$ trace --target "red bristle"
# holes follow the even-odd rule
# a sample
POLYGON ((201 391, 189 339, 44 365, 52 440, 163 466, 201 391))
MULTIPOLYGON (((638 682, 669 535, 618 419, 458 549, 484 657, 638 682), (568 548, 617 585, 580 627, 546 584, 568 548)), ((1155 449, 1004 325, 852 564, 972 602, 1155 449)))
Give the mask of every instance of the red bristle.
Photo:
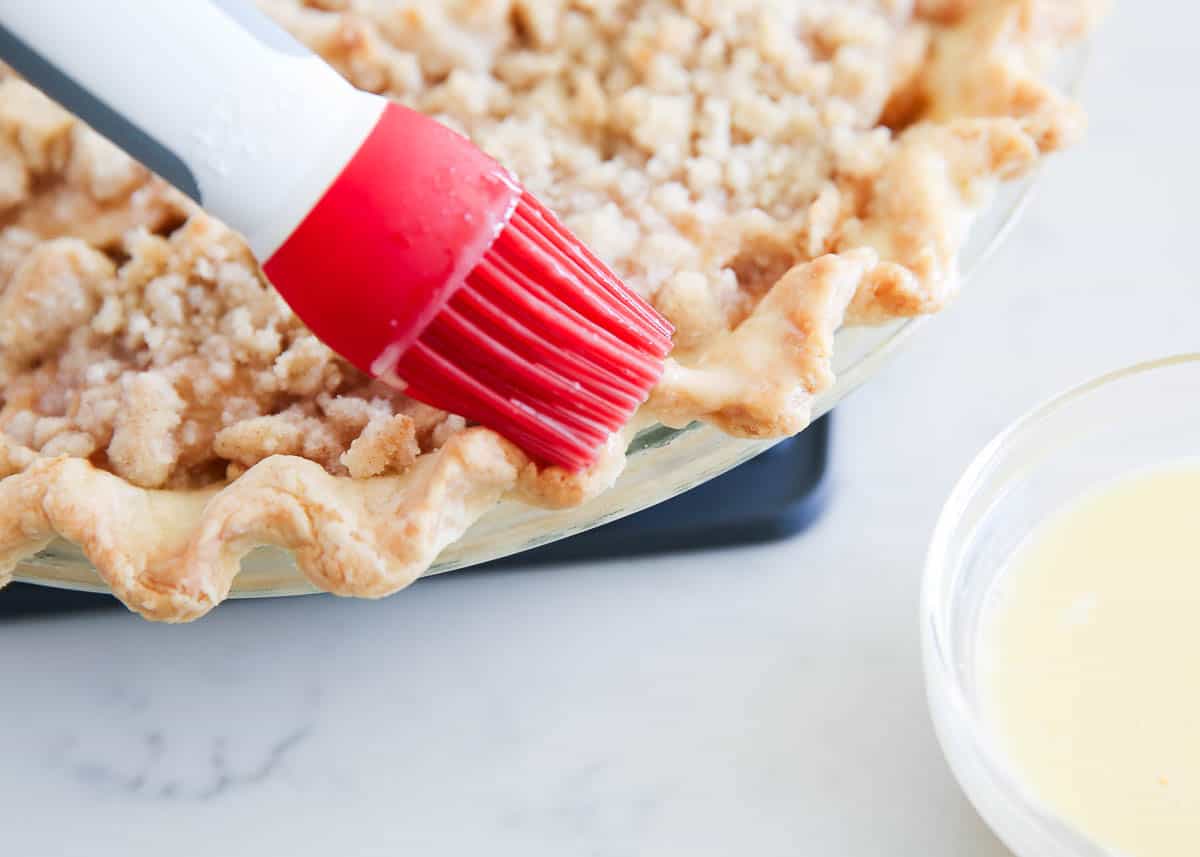
POLYGON ((660 343, 669 350, 673 330, 668 322, 637 294, 623 285, 612 271, 590 251, 587 246, 579 243, 554 214, 532 195, 525 193, 521 198, 513 217, 527 222, 529 226, 553 242, 560 252, 571 257, 573 262, 585 268, 610 295, 616 303, 635 315, 646 326, 660 333, 660 343))
POLYGON ((509 312, 491 301, 472 284, 466 284, 451 299, 450 306, 482 328, 492 330, 517 351, 553 370, 593 389, 614 406, 626 410, 636 407, 640 401, 641 388, 626 378, 616 377, 591 361, 588 355, 573 354, 545 338, 535 329, 518 320, 515 313, 509 312))
POLYGON ((513 216, 515 221, 527 223, 529 227, 552 242, 559 252, 587 271, 617 305, 625 308, 643 325, 658 333, 658 356, 664 356, 670 351, 673 329, 667 321, 635 292, 625 287, 608 267, 592 253, 588 247, 577 240, 548 208, 530 194, 523 193, 513 216))
POLYGON ((670 348, 670 326, 568 233, 558 220, 526 192, 505 229, 441 312, 397 362, 396 369, 413 397, 491 427, 524 449, 533 459, 577 471, 593 463, 608 436, 622 426, 645 398, 663 370, 662 358, 670 348))
POLYGON ((562 256, 557 247, 543 235, 528 226, 527 220, 515 217, 496 243, 496 249, 510 260, 512 265, 530 279, 546 285, 558 299, 595 324, 631 346, 653 354, 661 345, 658 332, 641 323, 608 295, 577 261, 562 256))
POLYGON ((612 373, 628 378, 633 390, 638 391, 646 379, 656 377, 659 358, 637 351, 560 301, 555 295, 504 258, 489 258, 484 259, 469 278, 469 284, 526 326, 539 331, 542 336, 553 339, 555 346, 570 355, 581 353, 608 375, 612 373), (583 340, 589 346, 581 351, 575 345, 583 340))
POLYGON ((560 426, 528 408, 504 399, 495 392, 462 371, 451 357, 438 354, 419 341, 406 352, 398 365, 408 378, 419 379, 410 381, 409 394, 437 407, 457 413, 469 419, 495 428, 535 458, 576 470, 586 467, 594 459, 597 441, 560 426))
POLYGON ((568 426, 588 432, 601 425, 599 432, 602 437, 606 430, 602 427, 622 418, 622 409, 607 402, 578 382, 573 382, 541 365, 528 361, 448 306, 422 336, 422 341, 440 353, 453 353, 458 366, 508 398, 522 401, 568 426))

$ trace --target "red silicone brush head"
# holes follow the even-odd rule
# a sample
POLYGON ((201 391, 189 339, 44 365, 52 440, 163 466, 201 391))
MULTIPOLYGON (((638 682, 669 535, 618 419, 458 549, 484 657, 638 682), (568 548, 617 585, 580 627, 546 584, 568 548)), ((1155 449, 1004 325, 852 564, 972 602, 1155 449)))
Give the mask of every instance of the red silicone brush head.
POLYGON ((673 332, 668 322, 624 284, 511 176, 466 139, 422 115, 391 104, 346 169, 280 249, 264 265, 264 270, 297 314, 324 343, 362 369, 396 384, 412 397, 496 430, 538 461, 577 471, 594 463, 608 438, 626 423, 660 377, 673 332))
POLYGON ((437 316, 396 363, 396 373, 407 382, 409 395, 496 429, 538 460, 577 471, 593 463, 608 437, 626 423, 662 374, 664 358, 671 348, 672 327, 579 243, 551 213, 527 192, 522 194, 508 225, 437 316))

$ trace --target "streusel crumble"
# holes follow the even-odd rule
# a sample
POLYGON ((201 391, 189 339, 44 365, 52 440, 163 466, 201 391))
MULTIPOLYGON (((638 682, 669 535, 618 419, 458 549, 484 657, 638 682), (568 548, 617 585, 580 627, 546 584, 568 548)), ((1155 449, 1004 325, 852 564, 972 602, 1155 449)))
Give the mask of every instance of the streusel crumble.
MULTIPOLYGON (((813 396, 829 386, 834 331, 845 322, 864 323, 937 311, 956 290, 956 256, 974 215, 997 180, 1016 176, 1078 135, 1080 113, 1040 79, 1061 44, 1084 33, 1094 15, 1090 0, 491 0, 260 0, 264 9, 362 88, 388 94, 457 128, 505 164, 677 327, 676 351, 647 408, 672 426, 702 419, 741 436, 779 436, 805 427, 813 396)), ((535 466, 497 435, 410 400, 356 371, 310 335, 265 281, 243 241, 11 74, 0 82, 0 514, 0 562, 6 570, 59 534, 79 544, 125 603, 154 619, 200 616, 226 595, 242 553, 263 542, 291 548, 313 582, 339 594, 383 595, 411 581, 485 509, 504 496, 546 505, 575 504, 608 485, 620 469, 620 437, 594 472, 574 475, 535 466)))

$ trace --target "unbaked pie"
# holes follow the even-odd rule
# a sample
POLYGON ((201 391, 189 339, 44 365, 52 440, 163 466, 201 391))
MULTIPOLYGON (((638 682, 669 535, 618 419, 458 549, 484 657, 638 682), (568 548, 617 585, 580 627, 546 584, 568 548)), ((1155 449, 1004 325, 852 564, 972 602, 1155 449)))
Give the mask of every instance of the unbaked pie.
MULTIPOLYGON (((781 436, 805 428, 813 396, 831 384, 830 354, 838 327, 934 312, 956 291, 956 257, 971 222, 997 181, 1017 176, 1079 135, 1081 112, 1042 81, 1059 47, 1085 33, 1095 15, 1089 0, 281 0, 261 0, 264 9, 362 88, 388 94, 463 131, 506 165, 677 327, 676 351, 645 412, 669 426, 704 420, 740 437, 781 436)), ((582 475, 536 466, 499 435, 411 400, 361 374, 317 342, 267 284, 242 240, 11 74, 0 83, 0 578, 58 536, 78 544, 119 599, 148 618, 183 621, 202 615, 227 595, 244 553, 264 543, 288 548, 313 583, 338 595, 381 596, 409 584, 480 515, 503 497, 555 508, 579 503, 610 485, 620 470, 625 436, 614 437, 599 465, 582 475)))

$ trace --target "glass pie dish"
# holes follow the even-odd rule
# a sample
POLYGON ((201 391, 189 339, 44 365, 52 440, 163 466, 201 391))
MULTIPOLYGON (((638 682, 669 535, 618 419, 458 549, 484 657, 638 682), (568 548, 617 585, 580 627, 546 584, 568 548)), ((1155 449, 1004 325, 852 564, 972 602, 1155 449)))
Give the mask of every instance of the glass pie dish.
MULTIPOLYGON (((733 438, 710 426, 695 424, 678 430, 656 425, 639 432, 630 446, 626 468, 612 488, 581 506, 563 510, 546 510, 503 501, 478 521, 465 535, 444 551, 425 574, 434 574, 471 566, 546 544, 644 509, 715 477, 772 447, 779 440, 745 440, 733 438)), ((920 316, 871 326, 845 328, 837 333, 832 363, 837 382, 814 401, 813 420, 824 414, 878 371, 886 359, 926 321, 920 316)), ((968 290, 975 275, 1012 228, 1035 187, 1040 169, 1021 180, 1002 185, 991 203, 978 218, 960 258, 962 285, 968 290)), ((257 597, 308 594, 319 591, 302 575, 287 551, 262 547, 245 557, 230 597, 257 597)), ((15 569, 15 581, 83 590, 106 591, 106 587, 77 546, 58 539, 15 569)), ((1061 89, 1074 94, 1086 65, 1087 47, 1085 42, 1067 50, 1052 77, 1061 89)))

